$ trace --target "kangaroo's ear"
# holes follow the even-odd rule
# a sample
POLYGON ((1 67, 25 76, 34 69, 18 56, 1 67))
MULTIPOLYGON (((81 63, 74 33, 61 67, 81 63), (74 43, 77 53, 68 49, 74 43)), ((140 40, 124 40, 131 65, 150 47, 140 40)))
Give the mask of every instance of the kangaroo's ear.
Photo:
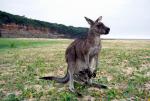
POLYGON ((84 17, 89 24, 91 25, 95 24, 93 23, 95 22, 90 19, 86 17, 84 17))
POLYGON ((96 23, 101 21, 102 20, 102 16, 101 16, 94 22, 96 23))

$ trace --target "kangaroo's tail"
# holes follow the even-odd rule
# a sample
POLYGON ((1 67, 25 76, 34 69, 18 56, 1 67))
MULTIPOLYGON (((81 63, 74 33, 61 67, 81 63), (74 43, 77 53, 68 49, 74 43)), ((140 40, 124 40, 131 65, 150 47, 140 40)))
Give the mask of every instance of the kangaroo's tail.
POLYGON ((65 76, 61 78, 52 76, 42 77, 38 79, 50 80, 53 80, 57 82, 58 83, 67 83, 69 80, 69 75, 68 70, 65 76))

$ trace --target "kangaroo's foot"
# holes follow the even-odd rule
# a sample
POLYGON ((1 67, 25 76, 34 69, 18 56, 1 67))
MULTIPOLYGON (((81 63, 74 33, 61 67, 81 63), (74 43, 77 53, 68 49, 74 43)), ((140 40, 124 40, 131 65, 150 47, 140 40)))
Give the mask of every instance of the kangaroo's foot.
POLYGON ((74 89, 73 88, 69 88, 70 91, 79 97, 82 97, 82 94, 78 92, 74 89))
POLYGON ((93 80, 90 80, 90 82, 84 84, 90 87, 95 87, 101 89, 105 89, 109 88, 105 85, 92 82, 91 81, 93 80))

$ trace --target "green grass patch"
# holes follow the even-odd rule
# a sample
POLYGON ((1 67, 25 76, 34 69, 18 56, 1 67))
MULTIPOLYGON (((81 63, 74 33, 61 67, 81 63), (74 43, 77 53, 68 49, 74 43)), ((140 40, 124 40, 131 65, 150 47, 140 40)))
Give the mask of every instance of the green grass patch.
POLYGON ((37 47, 41 46, 39 47, 51 45, 56 44, 54 45, 59 44, 61 43, 62 45, 64 43, 61 39, 59 40, 53 39, 49 40, 39 39, 40 40, 36 39, 32 40, 33 39, 17 39, 13 38, 15 39, 11 38, 0 38, 0 51, 2 49, 6 49, 21 48, 26 48, 37 47))

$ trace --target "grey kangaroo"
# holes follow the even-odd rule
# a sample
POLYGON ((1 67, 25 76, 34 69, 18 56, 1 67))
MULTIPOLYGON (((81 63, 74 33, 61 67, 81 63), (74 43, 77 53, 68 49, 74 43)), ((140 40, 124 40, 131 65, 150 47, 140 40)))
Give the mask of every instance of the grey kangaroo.
POLYGON ((90 86, 93 86, 101 88, 107 88, 106 86, 102 85, 97 86, 97 84, 93 83, 91 77, 95 77, 96 75, 96 67, 98 67, 98 59, 99 53, 101 49, 101 41, 100 37, 101 35, 105 35, 109 33, 110 29, 110 28, 106 26, 101 22, 102 16, 101 16, 95 21, 94 21, 86 17, 85 18, 88 23, 89 23, 90 27, 88 31, 88 33, 86 37, 84 38, 77 39, 72 42, 68 47, 66 50, 65 56, 68 67, 67 68, 67 72, 65 76, 61 78, 52 76, 45 77, 39 78, 42 79, 49 80, 53 80, 59 83, 65 83, 69 82, 69 87, 70 91, 75 92, 76 92, 74 88, 74 81, 76 80, 86 82, 84 83, 90 86))

